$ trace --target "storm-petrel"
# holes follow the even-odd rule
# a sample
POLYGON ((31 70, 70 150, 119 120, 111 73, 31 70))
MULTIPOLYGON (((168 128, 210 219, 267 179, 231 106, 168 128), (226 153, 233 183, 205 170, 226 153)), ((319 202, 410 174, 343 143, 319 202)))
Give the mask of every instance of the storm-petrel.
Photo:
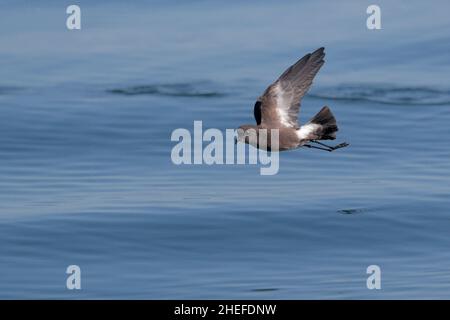
POLYGON ((254 115, 257 125, 243 125, 239 127, 237 141, 248 143, 262 149, 274 151, 282 151, 302 147, 314 148, 328 151, 332 151, 349 145, 344 142, 333 147, 322 143, 317 140, 335 140, 338 129, 335 119, 330 109, 325 105, 314 117, 302 126, 298 125, 298 115, 300 108, 300 101, 309 89, 316 74, 324 63, 324 47, 306 55, 291 66, 272 84, 265 91, 257 100, 254 107, 254 115), (279 139, 278 148, 270 142, 270 129, 279 129, 279 139), (259 129, 266 129, 268 139, 266 143, 259 143, 259 129), (320 146, 314 145, 308 143, 314 143, 320 146))

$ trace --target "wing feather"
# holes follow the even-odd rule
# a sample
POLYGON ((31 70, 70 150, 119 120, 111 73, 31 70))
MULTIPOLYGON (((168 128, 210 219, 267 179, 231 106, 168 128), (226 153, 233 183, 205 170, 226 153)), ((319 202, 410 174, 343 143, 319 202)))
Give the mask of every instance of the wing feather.
POLYGON ((305 95, 312 84, 314 78, 324 63, 323 59, 325 55, 324 48, 320 48, 312 53, 306 55, 291 66, 272 84, 266 90, 262 96, 256 101, 261 103, 260 107, 261 113, 260 121, 268 126, 277 128, 284 127, 289 127, 298 128, 298 115, 300 108, 300 101, 305 95))

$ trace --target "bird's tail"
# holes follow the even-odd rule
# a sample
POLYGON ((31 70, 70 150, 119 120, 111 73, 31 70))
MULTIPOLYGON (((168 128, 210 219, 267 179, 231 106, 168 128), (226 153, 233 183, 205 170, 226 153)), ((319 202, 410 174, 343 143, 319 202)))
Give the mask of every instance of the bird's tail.
POLYGON ((336 139, 336 132, 338 131, 338 127, 336 123, 336 120, 330 109, 325 105, 307 124, 313 124, 316 126, 310 126, 314 128, 311 133, 312 138, 314 138, 310 140, 332 140, 336 139))

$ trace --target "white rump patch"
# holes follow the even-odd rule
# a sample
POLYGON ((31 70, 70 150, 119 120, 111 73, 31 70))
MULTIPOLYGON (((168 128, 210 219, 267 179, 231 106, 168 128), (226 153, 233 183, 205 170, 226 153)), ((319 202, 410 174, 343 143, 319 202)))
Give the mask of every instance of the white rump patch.
POLYGON ((312 123, 301 126, 296 132, 299 139, 302 140, 311 139, 311 135, 317 130, 320 128, 320 125, 312 123))

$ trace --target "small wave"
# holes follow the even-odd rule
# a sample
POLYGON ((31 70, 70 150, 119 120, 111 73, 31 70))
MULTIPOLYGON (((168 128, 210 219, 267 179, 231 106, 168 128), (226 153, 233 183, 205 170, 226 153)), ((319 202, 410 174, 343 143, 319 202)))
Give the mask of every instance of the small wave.
POLYGON ((117 88, 108 90, 109 93, 131 96, 134 95, 157 95, 179 97, 220 97, 225 95, 225 94, 212 89, 210 84, 202 82, 203 83, 181 83, 163 84, 141 85, 122 88, 117 88))
POLYGON ((342 209, 337 211, 338 213, 346 215, 356 214, 365 213, 363 212, 367 212, 370 210, 363 208, 349 208, 347 209, 342 209))
POLYGON ((256 288, 254 289, 249 290, 252 292, 270 292, 277 291, 280 289, 276 288, 256 288))
POLYGON ((340 86, 324 88, 323 90, 313 92, 309 96, 313 98, 327 99, 349 101, 364 101, 375 102, 384 104, 399 105, 450 105, 450 90, 445 90, 423 87, 403 87, 383 85, 340 85, 340 86))
POLYGON ((0 95, 4 95, 8 94, 15 93, 22 90, 24 88, 13 86, 0 86, 0 95))

